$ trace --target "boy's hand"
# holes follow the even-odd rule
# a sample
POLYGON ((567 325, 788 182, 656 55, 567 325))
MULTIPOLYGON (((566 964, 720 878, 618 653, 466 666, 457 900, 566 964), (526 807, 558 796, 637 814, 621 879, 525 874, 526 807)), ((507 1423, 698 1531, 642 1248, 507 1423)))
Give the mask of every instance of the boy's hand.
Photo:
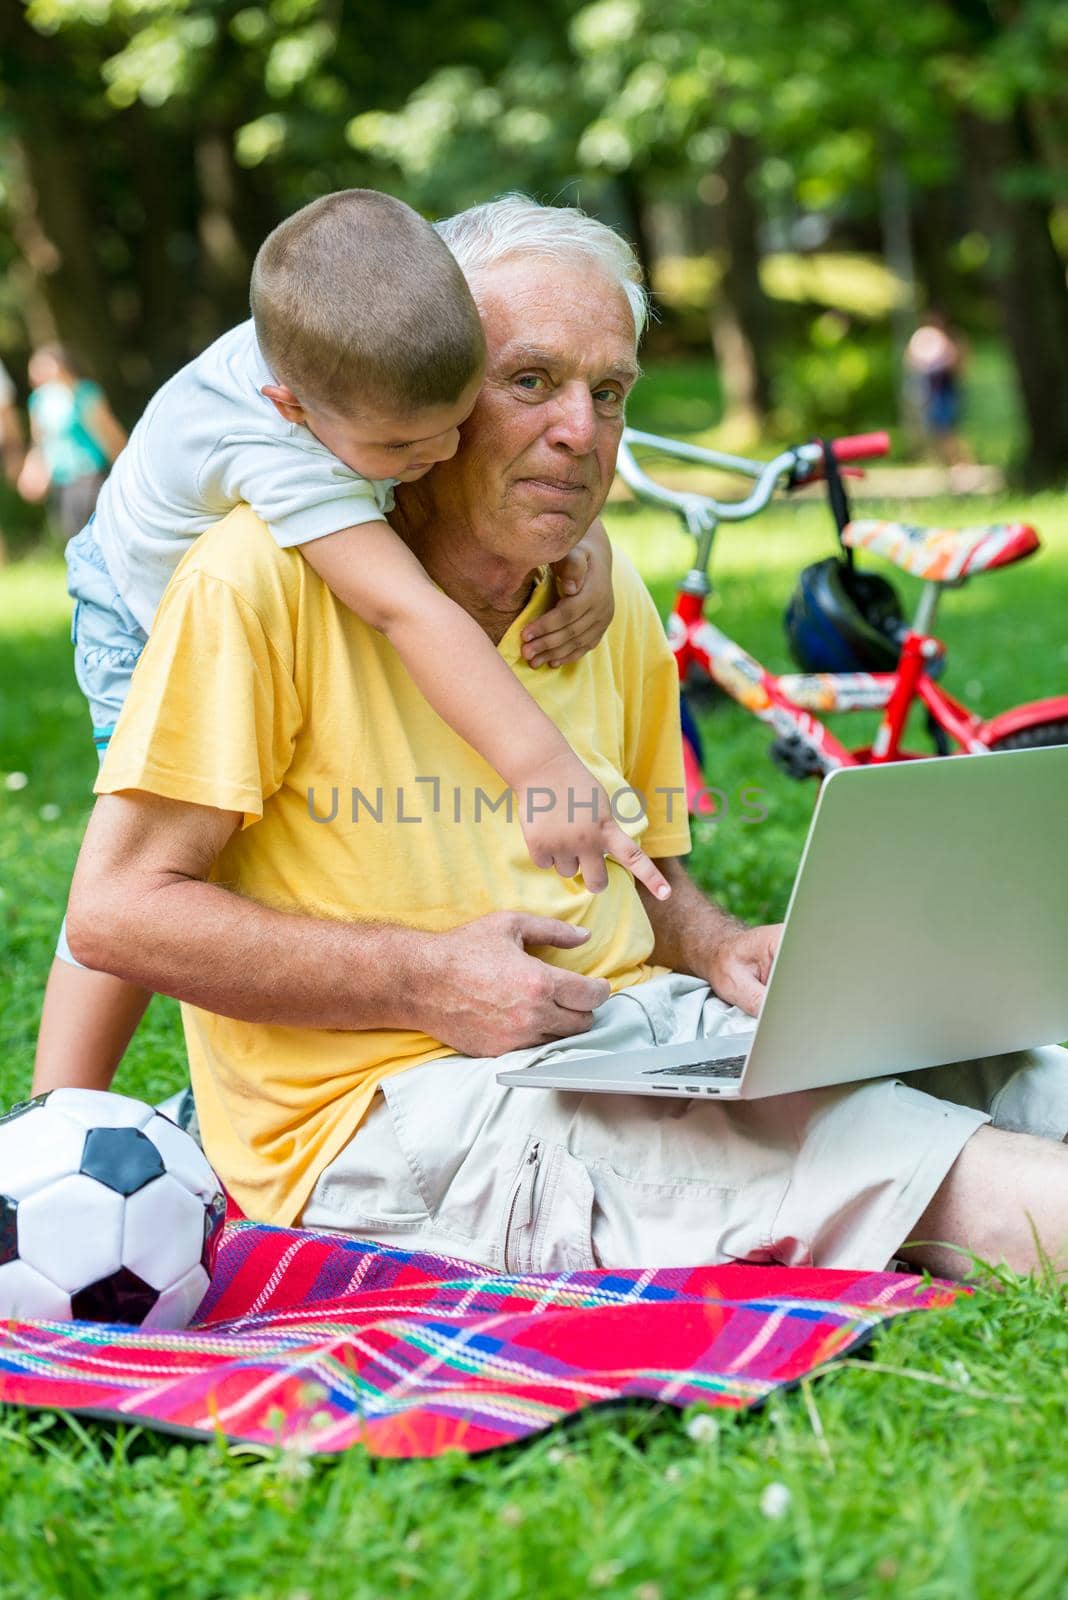
POLYGON ((552 566, 559 598, 557 604, 523 631, 523 657, 532 666, 559 666, 579 658, 597 645, 614 616, 611 549, 602 525, 597 521, 576 548, 552 566))
POLYGON ((564 879, 581 875, 588 891, 600 894, 608 885, 605 857, 613 858, 660 900, 668 898, 671 886, 655 864, 613 818, 608 795, 580 759, 571 752, 530 772, 517 792, 520 823, 532 862, 539 867, 554 868, 564 879))

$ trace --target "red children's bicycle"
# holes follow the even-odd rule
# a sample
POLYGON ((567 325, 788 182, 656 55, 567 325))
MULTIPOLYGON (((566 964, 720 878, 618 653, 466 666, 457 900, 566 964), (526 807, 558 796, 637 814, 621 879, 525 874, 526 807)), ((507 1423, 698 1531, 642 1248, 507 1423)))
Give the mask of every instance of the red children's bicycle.
MULTIPOLYGON (((772 730, 771 759, 791 777, 821 776, 839 767, 913 759, 933 752, 905 749, 902 742, 909 711, 918 700, 924 706, 935 754, 980 754, 995 750, 1068 743, 1068 694, 1032 702, 984 720, 938 685, 945 663, 945 647, 931 632, 943 592, 979 574, 1017 562, 1039 549, 1039 535, 1027 524, 1009 523, 963 529, 923 528, 893 521, 852 520, 840 464, 886 455, 889 435, 881 433, 797 445, 764 463, 626 429, 619 455, 618 472, 639 500, 673 510, 696 541, 696 560, 680 585, 667 626, 684 690, 697 668, 772 730), (704 615, 711 588, 708 572, 716 529, 721 522, 749 520, 765 509, 777 489, 792 490, 824 479, 840 539, 841 554, 804 569, 786 614, 787 633, 800 673, 773 674, 704 615), (634 456, 635 447, 673 459, 734 472, 756 481, 748 497, 732 502, 672 489, 650 477, 634 456), (886 579, 857 569, 854 557, 858 549, 881 555, 924 582, 915 616, 907 624, 896 591, 886 579), (821 713, 879 710, 883 712, 872 744, 847 749, 818 718, 821 713)), ((710 815, 717 808, 704 785, 701 738, 684 693, 682 717, 688 803, 692 812, 710 815)))

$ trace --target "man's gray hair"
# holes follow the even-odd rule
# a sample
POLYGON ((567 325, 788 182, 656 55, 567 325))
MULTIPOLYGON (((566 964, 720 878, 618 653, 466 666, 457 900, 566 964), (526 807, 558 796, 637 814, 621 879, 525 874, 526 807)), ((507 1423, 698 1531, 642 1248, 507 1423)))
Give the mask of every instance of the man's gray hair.
POLYGON ((590 261, 619 286, 628 300, 635 325, 636 339, 640 339, 648 317, 648 299, 638 258, 631 244, 615 230, 577 208, 543 205, 518 192, 467 209, 434 225, 468 278, 515 255, 531 255, 560 260, 581 257, 590 261))

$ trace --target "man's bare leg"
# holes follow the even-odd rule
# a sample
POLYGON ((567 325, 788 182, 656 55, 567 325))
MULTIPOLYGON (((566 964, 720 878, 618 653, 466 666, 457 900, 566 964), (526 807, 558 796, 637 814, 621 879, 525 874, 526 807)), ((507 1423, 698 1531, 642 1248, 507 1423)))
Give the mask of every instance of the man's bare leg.
POLYGON ((35 1060, 32 1091, 35 1095, 57 1087, 82 1087, 107 1090, 151 997, 150 992, 106 973, 90 970, 57 958, 53 962, 45 994, 35 1060))
POLYGON ((902 1260, 942 1277, 959 1280, 973 1267, 968 1252, 993 1265, 1005 1264, 1022 1275, 1041 1265, 1035 1236, 1056 1270, 1068 1273, 1068 1147, 1052 1140, 983 1126, 970 1138, 910 1235, 920 1243, 898 1250, 902 1260))

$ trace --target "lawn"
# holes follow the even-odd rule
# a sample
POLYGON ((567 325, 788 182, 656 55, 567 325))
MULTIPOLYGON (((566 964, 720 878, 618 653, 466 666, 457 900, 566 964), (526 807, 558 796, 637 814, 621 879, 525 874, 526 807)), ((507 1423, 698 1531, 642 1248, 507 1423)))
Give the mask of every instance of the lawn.
MULTIPOLYGON (((982 1290, 952 1310, 899 1322, 879 1338, 870 1361, 857 1361, 749 1416, 694 1420, 664 1409, 634 1409, 594 1415, 525 1447, 482 1459, 376 1465, 357 1452, 323 1463, 259 1450, 180 1444, 154 1435, 13 1412, 0 1413, 0 1592, 6 1600, 96 1600, 96 1596, 326 1600, 392 1595, 474 1598, 605 1596, 634 1599, 909 1596, 911 1600, 1068 1596, 1068 1327, 1063 1289, 1045 1280, 982 1290)), ((93 767, 86 712, 72 681, 62 571, 56 558, 21 561, 0 574, 0 1101, 26 1093, 39 998, 88 804, 93 767)), ((1028 565, 979 580, 947 600, 941 631, 951 647, 947 682, 985 711, 1068 688, 1068 508, 1051 497, 1026 504, 967 504, 968 521, 1026 513, 1045 533, 1046 549, 1028 565)), ((731 797, 748 784, 763 789, 768 820, 751 826, 733 806, 719 825, 702 824, 691 867, 707 889, 748 919, 781 915, 815 795, 778 774, 766 760, 767 734, 735 706, 720 701, 702 713, 711 779, 731 797)), ((715 564, 715 621, 773 667, 787 665, 779 614, 799 566, 831 549, 824 512, 799 505, 723 533, 715 564)), ((156 999, 115 1087, 158 1099, 182 1081, 184 1056, 175 1005, 156 999)), ((689 555, 685 540, 654 513, 621 507, 610 516, 614 540, 638 562, 662 608, 689 555)), ((923 520, 948 519, 949 506, 919 508, 923 520)))

